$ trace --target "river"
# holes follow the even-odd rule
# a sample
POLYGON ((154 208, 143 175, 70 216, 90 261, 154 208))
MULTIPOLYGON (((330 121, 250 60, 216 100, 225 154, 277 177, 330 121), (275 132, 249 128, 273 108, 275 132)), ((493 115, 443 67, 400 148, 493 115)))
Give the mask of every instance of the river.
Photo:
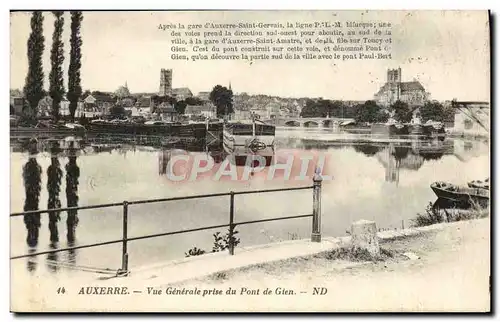
MULTIPOLYGON (((352 135, 319 129, 278 129, 276 136, 276 151, 285 150, 299 154, 312 153, 327 155, 329 160, 324 166, 333 179, 322 183, 322 233, 326 236, 344 236, 353 221, 361 219, 374 220, 380 229, 408 227, 415 215, 437 199, 429 187, 433 181, 446 181, 464 185, 467 181, 489 177, 490 162, 488 142, 449 138, 428 140, 407 139, 388 142, 368 136, 352 135)), ((50 147, 51 142, 38 142, 36 153, 29 154, 24 143, 11 139, 11 212, 52 207, 73 205, 78 206, 146 199, 172 197, 212 193, 312 185, 311 180, 285 182, 279 178, 271 181, 257 177, 242 181, 204 179, 195 181, 173 182, 166 176, 165 163, 172 152, 165 148, 132 144, 107 138, 106 146, 93 144, 105 142, 101 139, 90 142, 82 141, 68 154, 67 139, 58 143, 63 151, 57 155, 50 147)), ((43 213, 39 219, 32 217, 25 223, 22 216, 11 218, 11 256, 110 240, 120 239, 122 232, 122 207, 62 212, 58 221, 43 213)), ((229 196, 129 206, 129 237, 224 224, 229 220, 229 196)), ((11 268, 18 274, 29 276, 53 276, 77 274, 83 270, 68 270, 66 266, 118 269, 121 264, 121 243, 13 260, 11 268)), ((213 244, 212 233, 227 231, 224 228, 129 242, 129 268, 148 265, 170 259, 183 258, 186 251, 195 246, 210 252, 213 244)), ((312 212, 312 190, 235 196, 235 218, 237 222, 283 216, 307 214, 312 212)), ((242 246, 299 238, 309 238, 311 230, 311 217, 253 224, 237 227, 242 246)), ((202 150, 187 152, 191 155, 208 153, 202 150)))

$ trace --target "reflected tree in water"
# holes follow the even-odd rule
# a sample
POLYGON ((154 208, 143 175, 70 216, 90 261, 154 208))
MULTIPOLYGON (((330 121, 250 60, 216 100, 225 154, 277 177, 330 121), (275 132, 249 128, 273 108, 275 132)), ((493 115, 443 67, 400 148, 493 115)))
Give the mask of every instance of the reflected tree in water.
MULTIPOLYGON (((54 143, 51 148, 51 163, 47 170, 47 180, 48 202, 48 209, 56 209, 61 208, 61 202, 59 197, 61 189, 61 185, 63 174, 58 157, 58 153, 60 152, 59 145, 58 143, 54 143)), ((49 212, 49 220, 50 240, 53 244, 59 241, 57 223, 60 219, 60 211, 49 212)))
MULTIPOLYGON (((58 142, 54 142, 50 148, 51 156, 51 163, 47 170, 47 180, 48 202, 48 209, 56 209, 61 208, 60 194, 63 172, 58 157, 58 153, 61 151, 58 142)), ((60 219, 60 211, 49 212, 49 223, 48 225, 50 233, 50 249, 57 249, 58 245, 59 237, 57 224, 60 219)), ((53 264, 58 258, 58 254, 56 252, 47 254, 48 266, 51 271, 56 271, 58 266, 53 264)))
MULTIPOLYGON (((23 167, 23 181, 25 189, 25 194, 24 211, 33 211, 39 209, 39 201, 41 189, 41 178, 42 170, 41 166, 37 163, 36 156, 38 152, 36 140, 31 140, 28 146, 29 154, 29 159, 23 167)), ((31 254, 36 252, 36 247, 38 243, 39 230, 41 223, 40 214, 26 214, 24 217, 24 221, 27 231, 27 237, 26 241, 29 248, 28 253, 31 254)), ((35 257, 27 257, 27 270, 30 272, 35 272, 37 264, 35 257)))
MULTIPOLYGON (((37 151, 31 148, 29 159, 23 168, 23 178, 25 190, 25 194, 24 211, 33 211, 39 209, 39 200, 41 189, 41 179, 42 169, 36 159, 36 155, 37 151)), ((27 231, 27 243, 29 247, 36 247, 38 242, 38 236, 41 223, 40 214, 26 214, 24 217, 24 221, 27 231)))
MULTIPOLYGON (((72 144, 69 150, 68 161, 65 167, 66 171, 66 191, 67 207, 78 207, 78 189, 80 170, 76 162, 77 160, 76 150, 72 144)), ((67 238, 68 244, 73 244, 75 241, 75 233, 76 227, 78 223, 77 210, 68 210, 67 222, 67 238)))
POLYGON ((364 154, 367 156, 373 156, 382 150, 382 148, 381 147, 370 144, 361 144, 357 145, 354 145, 354 148, 356 152, 359 152, 364 154))

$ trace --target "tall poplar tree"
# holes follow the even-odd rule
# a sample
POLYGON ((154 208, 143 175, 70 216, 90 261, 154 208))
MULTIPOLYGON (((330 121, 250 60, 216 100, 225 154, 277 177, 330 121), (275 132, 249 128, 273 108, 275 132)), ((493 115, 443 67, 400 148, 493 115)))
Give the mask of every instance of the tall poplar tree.
POLYGON ((28 73, 26 77, 25 84, 23 91, 28 104, 24 111, 25 116, 35 117, 37 113, 38 102, 44 97, 45 93, 43 88, 44 76, 42 64, 42 57, 45 46, 44 47, 43 24, 44 18, 41 11, 33 11, 31 19, 31 32, 27 44, 28 68, 28 73))
POLYGON ((71 46, 70 53, 70 61, 68 75, 68 90, 67 97, 70 103, 69 108, 71 118, 74 122, 74 117, 78 102, 82 92, 80 75, 81 61, 81 51, 82 41, 80 31, 81 23, 83 19, 83 15, 81 11, 71 11, 71 33, 70 42, 71 46))
POLYGON ((64 51, 63 47, 62 36, 64 22, 63 11, 54 11, 53 14, 55 17, 52 48, 51 51, 51 71, 49 76, 50 84, 49 92, 52 99, 52 108, 51 113, 55 121, 57 121, 60 115, 59 111, 61 102, 65 91, 64 86, 63 72, 62 67, 64 59, 64 51))

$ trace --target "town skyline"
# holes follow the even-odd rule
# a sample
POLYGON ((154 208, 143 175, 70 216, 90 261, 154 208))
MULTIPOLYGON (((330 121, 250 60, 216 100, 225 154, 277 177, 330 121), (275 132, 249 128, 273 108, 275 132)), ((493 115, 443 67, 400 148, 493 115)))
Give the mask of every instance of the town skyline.
MULTIPOLYGON (((169 38, 156 29, 157 23, 163 21, 167 12, 153 13, 144 12, 134 13, 134 19, 127 20, 129 13, 84 12, 84 19, 82 24, 83 54, 81 75, 83 90, 113 92, 127 81, 131 93, 157 93, 161 68, 173 69, 173 88, 187 87, 194 93, 211 91, 216 84, 227 86, 230 82, 234 92, 252 95, 265 95, 292 98, 308 97, 341 100, 370 100, 386 81, 386 69, 402 67, 403 71, 402 81, 418 80, 431 95, 431 99, 443 101, 452 99, 489 101, 490 94, 489 73, 489 44, 484 40, 489 38, 481 35, 489 32, 488 27, 469 25, 467 29, 456 27, 457 17, 453 14, 441 24, 437 33, 430 27, 418 36, 405 37, 395 36, 395 59, 388 61, 357 61, 347 62, 293 61, 258 61, 253 63, 216 61, 200 62, 181 62, 170 59, 169 38), (465 39, 470 40, 470 45, 464 46, 465 39)), ((30 31, 29 22, 30 13, 11 13, 11 72, 11 89, 23 89, 27 70, 26 43, 30 31)), ((46 50, 43 57, 43 67, 45 75, 45 88, 48 88, 48 76, 50 69, 50 47, 52 43, 53 17, 45 12, 44 31, 46 50)), ((64 64, 65 86, 67 82, 69 43, 69 13, 65 13, 65 23, 63 38, 66 57, 64 64)), ((418 17, 410 17, 397 35, 415 32, 419 21, 418 17)), ((179 16, 178 20, 194 18, 187 13, 179 16)), ((470 13, 462 18, 466 21, 473 19, 474 14, 470 13)), ((212 19, 216 12, 211 12, 206 19, 212 19)))

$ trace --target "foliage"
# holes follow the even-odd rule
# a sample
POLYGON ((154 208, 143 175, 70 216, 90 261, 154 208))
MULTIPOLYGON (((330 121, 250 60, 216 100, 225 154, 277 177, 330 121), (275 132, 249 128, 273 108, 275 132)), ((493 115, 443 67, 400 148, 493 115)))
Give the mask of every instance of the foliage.
POLYGON ((216 106, 217 112, 217 118, 221 118, 234 112, 233 105, 233 94, 232 90, 226 88, 220 85, 216 85, 212 90, 209 96, 210 101, 216 106))
POLYGON ((182 101, 178 101, 175 105, 174 103, 174 107, 177 113, 182 114, 184 114, 187 104, 184 100, 180 100, 182 101))
MULTIPOLYGON (((61 183, 63 175, 63 172, 60 166, 60 163, 58 159, 59 148, 57 143, 51 149, 51 164, 47 170, 47 182, 48 200, 47 209, 54 209, 61 208, 61 202, 59 196, 61 189, 61 183)), ((49 222, 50 240, 54 242, 58 241, 57 223, 60 219, 60 211, 49 213, 49 222)))
POLYGON ((68 89, 67 98, 70 102, 69 109, 71 119, 73 120, 79 99, 81 97, 82 91, 80 74, 81 64, 81 51, 82 41, 80 33, 81 23, 83 19, 83 15, 81 11, 71 11, 71 32, 70 43, 71 47, 70 52, 70 60, 68 74, 68 89))
MULTIPOLYGON (((228 232, 222 236, 220 232, 213 233, 214 241, 212 249, 212 253, 217 252, 223 251, 230 248, 231 240, 235 248, 240 243, 240 239, 237 237, 238 231, 234 230, 233 235, 230 239, 229 229, 228 232)), ((204 250, 196 247, 192 247, 186 254, 185 252, 185 257, 201 255, 205 254, 207 252, 204 250)))
POLYGON ((120 117, 125 116, 125 109, 123 106, 119 105, 113 105, 109 110, 110 115, 114 117, 120 117))
MULTIPOLYGON (((66 193, 67 207, 77 207, 79 198, 78 195, 78 186, 79 182, 80 170, 76 162, 77 157, 75 156, 76 150, 72 147, 69 152, 68 162, 65 167, 66 171, 66 193)), ((67 212, 68 214, 66 223, 67 225, 67 238, 69 242, 73 242, 75 240, 74 236, 75 230, 79 220, 77 216, 77 210, 68 210, 67 212)))
POLYGON ((413 116, 412 110, 411 109, 407 103, 398 100, 393 104, 390 107, 390 111, 394 113, 394 119, 402 123, 406 123, 410 122, 413 116))
POLYGON ((442 216, 442 215, 437 208, 434 208, 432 202, 431 203, 430 201, 425 210, 425 213, 423 214, 418 213, 415 219, 412 220, 415 227, 419 227, 431 225, 438 223, 444 222, 445 220, 444 216, 442 216))
POLYGON ((10 106, 10 115, 14 115, 15 114, 15 110, 13 105, 11 103, 10 106))
POLYGON ((185 252, 185 257, 197 256, 202 255, 206 253, 207 252, 203 250, 196 247, 194 247, 191 249, 186 253, 185 252))
POLYGON ((455 110, 452 108, 445 108, 441 103, 433 101, 435 102, 428 102, 423 106, 419 108, 421 117, 423 122, 427 122, 429 120, 443 122, 449 122, 454 120, 455 110))
POLYGON ((197 97, 187 97, 185 100, 186 104, 189 105, 202 105, 203 103, 203 101, 197 97))
POLYGON ((55 17, 52 48, 51 51, 51 70, 49 76, 50 83, 49 92, 50 96, 52 99, 52 103, 51 114, 56 122, 59 118, 59 113, 60 103, 63 97, 65 91, 64 86, 63 72, 62 70, 64 58, 64 52, 62 38, 64 20, 62 11, 54 11, 53 13, 55 17))
POLYGON ((31 19, 31 32, 27 43, 28 63, 28 73, 26 77, 25 84, 23 91, 26 99, 28 103, 23 112, 27 117, 35 118, 36 114, 38 103, 45 95, 45 92, 43 88, 44 80, 44 74, 42 64, 42 59, 44 48, 43 24, 44 18, 41 11, 33 11, 31 19))
POLYGON ((317 100, 308 99, 305 101, 305 105, 300 114, 301 117, 327 117, 348 118, 353 117, 353 109, 348 106, 341 101, 336 100, 334 101, 322 99, 321 98, 317 100))
POLYGON ((483 218, 488 216, 489 210, 487 206, 485 207, 472 201, 470 208, 466 209, 455 208, 449 209, 442 209, 433 206, 432 202, 429 203, 425 210, 425 214, 418 213, 415 219, 412 220, 413 226, 418 227, 427 226, 439 223, 446 222, 452 222, 475 219, 483 218))
POLYGON ((376 104, 376 102, 372 100, 369 100, 364 103, 360 105, 356 106, 356 111, 355 118, 356 122, 366 122, 370 123, 381 122, 386 122, 388 118, 387 113, 380 106, 376 104))
MULTIPOLYGON (((38 210, 39 206, 39 201, 41 189, 41 180, 42 168, 37 162, 36 157, 31 156, 23 168, 23 178, 25 190, 25 201, 23 210, 26 211, 38 210)), ((24 217, 24 222, 28 232, 27 239, 27 244, 31 247, 36 246, 38 241, 38 233, 41 222, 40 214, 26 214, 24 217)))

